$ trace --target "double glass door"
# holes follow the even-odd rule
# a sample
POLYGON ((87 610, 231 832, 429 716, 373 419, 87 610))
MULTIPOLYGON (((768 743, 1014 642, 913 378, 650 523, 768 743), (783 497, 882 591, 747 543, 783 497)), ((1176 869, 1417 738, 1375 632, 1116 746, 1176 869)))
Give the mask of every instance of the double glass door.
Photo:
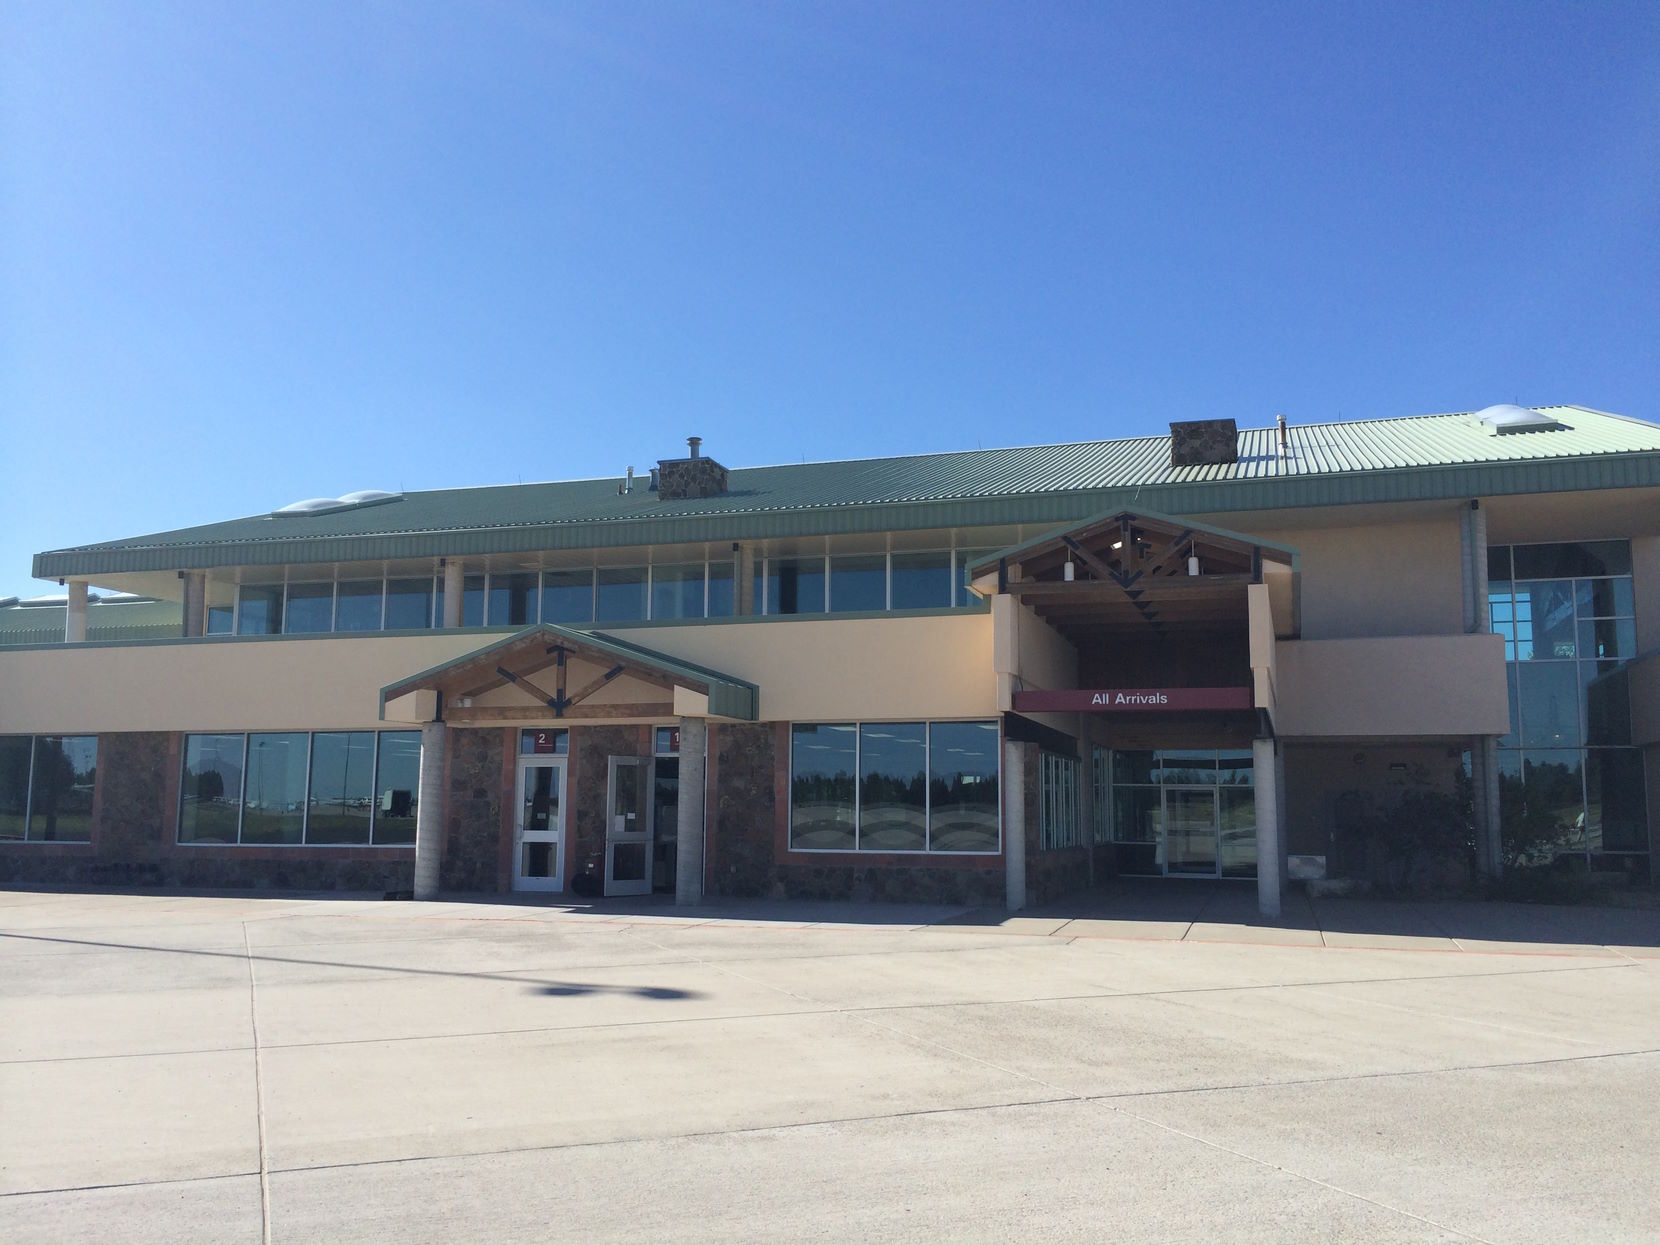
POLYGON ((526 757, 519 762, 516 788, 514 889, 524 891, 559 891, 563 886, 566 761, 564 757, 538 757, 526 757))
POLYGON ((1171 875, 1216 876, 1218 871, 1218 850, 1219 828, 1217 812, 1217 796, 1214 788, 1188 788, 1167 787, 1164 792, 1165 872, 1171 875))

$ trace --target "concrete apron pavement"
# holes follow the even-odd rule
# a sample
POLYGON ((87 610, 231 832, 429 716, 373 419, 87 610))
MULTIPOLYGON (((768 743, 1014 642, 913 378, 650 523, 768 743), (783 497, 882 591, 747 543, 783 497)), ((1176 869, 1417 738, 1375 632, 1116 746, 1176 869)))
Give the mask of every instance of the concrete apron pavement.
POLYGON ((740 904, 688 911, 648 904, 580 907, 231 896, 0 892, 0 1241, 640 1239, 951 1238, 1504 1240, 1653 1239, 1657 1198, 1645 1173, 1660 1143, 1660 913, 1326 901, 1270 926, 1251 918, 1251 897, 1213 887, 1184 894, 1128 891, 1090 906, 1018 915, 883 906, 740 904))

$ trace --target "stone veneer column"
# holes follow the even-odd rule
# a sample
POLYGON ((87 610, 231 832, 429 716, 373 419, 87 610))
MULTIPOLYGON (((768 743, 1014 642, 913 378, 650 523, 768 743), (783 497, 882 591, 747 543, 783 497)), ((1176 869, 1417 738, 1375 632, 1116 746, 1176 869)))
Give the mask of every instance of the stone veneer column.
POLYGON ((181 633, 183 637, 199 637, 204 635, 206 579, 205 572, 193 571, 184 574, 184 592, 181 633))
POLYGON ((1284 832, 1278 747, 1273 739, 1260 738, 1253 741, 1253 777, 1255 808, 1259 913, 1264 916, 1277 917, 1281 914, 1281 883, 1284 854, 1284 832))
POLYGON ((707 742, 707 723, 705 719, 687 717, 679 721, 679 778, 677 810, 676 904, 690 905, 702 903, 704 896, 705 783, 707 742))
POLYGON ((70 580, 67 585, 68 592, 64 641, 71 643, 85 641, 87 628, 88 585, 85 580, 70 580))
POLYGON ((442 720, 424 723, 421 728, 421 754, 419 775, 413 891, 415 900, 435 899, 439 889, 440 864, 445 803, 444 777, 447 735, 447 725, 442 720))
POLYGON ((1006 905, 1009 912, 1018 911, 1026 906, 1026 835, 1025 816, 1026 796, 1021 745, 1012 741, 1005 741, 1002 754, 1001 796, 1003 805, 1003 836, 1006 882, 1006 905))
POLYGON ((463 600, 464 596, 464 563, 455 559, 448 559, 443 569, 443 595, 444 604, 443 615, 440 621, 441 626, 447 628, 457 628, 461 626, 463 600))

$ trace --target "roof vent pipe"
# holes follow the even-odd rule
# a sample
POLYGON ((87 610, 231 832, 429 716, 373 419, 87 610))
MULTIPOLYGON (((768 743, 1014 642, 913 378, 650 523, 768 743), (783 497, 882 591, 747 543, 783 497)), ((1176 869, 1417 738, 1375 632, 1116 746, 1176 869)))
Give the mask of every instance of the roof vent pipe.
POLYGON ((635 469, 631 464, 626 470, 625 480, 619 492, 626 494, 631 494, 634 486, 635 469))
POLYGON ((689 458, 696 459, 700 457, 702 438, 697 436, 689 436, 687 440, 689 451, 689 458))
POLYGON ((1286 415, 1281 413, 1276 416, 1279 454, 1283 457, 1288 453, 1288 427, 1286 415))

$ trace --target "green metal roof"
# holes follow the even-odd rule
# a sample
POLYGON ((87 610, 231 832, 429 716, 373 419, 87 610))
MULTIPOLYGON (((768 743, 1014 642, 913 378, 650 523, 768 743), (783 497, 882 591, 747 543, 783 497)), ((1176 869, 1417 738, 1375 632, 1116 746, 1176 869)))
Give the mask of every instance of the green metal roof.
POLYGON ((652 649, 600 633, 541 622, 525 628, 382 688, 379 698, 383 716, 387 700, 433 685, 454 669, 474 664, 490 655, 502 653, 545 638, 564 642, 625 664, 648 668, 677 682, 706 689, 711 715, 752 722, 758 718, 758 690, 755 684, 712 669, 689 663, 652 649))
POLYGON ((510 553, 1026 523, 1063 523, 1104 509, 1143 506, 1178 514, 1660 485, 1660 426, 1579 407, 1541 407, 1562 425, 1552 430, 1495 435, 1464 413, 1291 426, 1288 454, 1278 453, 1274 428, 1240 431, 1236 464, 1171 467, 1168 436, 731 470, 728 493, 707 499, 664 501, 637 479, 634 493, 620 494, 618 478, 418 492, 384 504, 305 516, 264 515, 36 555, 33 574, 45 578, 162 570, 510 553))
MULTIPOLYGON (((87 612, 87 637, 89 641, 118 641, 175 637, 180 634, 182 622, 180 604, 144 598, 121 598, 113 600, 90 600, 87 612)), ((16 602, 0 606, 0 646, 7 646, 60 643, 64 640, 67 609, 66 602, 16 602)))

